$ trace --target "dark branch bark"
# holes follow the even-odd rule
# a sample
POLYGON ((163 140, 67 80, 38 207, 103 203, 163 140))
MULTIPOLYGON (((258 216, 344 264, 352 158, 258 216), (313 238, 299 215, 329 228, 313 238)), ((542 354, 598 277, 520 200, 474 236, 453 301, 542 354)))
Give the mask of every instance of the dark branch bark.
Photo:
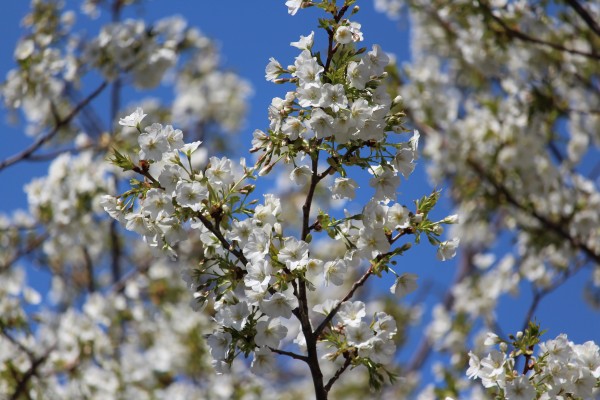
POLYGON ((37 374, 37 370, 45 361, 53 349, 49 349, 45 354, 37 358, 32 360, 32 365, 18 381, 18 384, 10 398, 10 400, 17 400, 24 393, 27 388, 28 382, 37 374))
POLYGON ((340 377, 346 370, 351 364, 352 359, 350 355, 346 354, 344 354, 345 358, 345 361, 343 365, 338 369, 334 375, 328 382, 325 387, 325 389, 328 393, 330 391, 333 385, 340 377))
POLYGON ((600 26, 593 18, 585 8, 576 0, 565 0, 566 3, 573 8, 578 15, 584 20, 587 25, 596 35, 600 36, 600 26))
POLYGON ((11 335, 5 328, 1 328, 0 332, 4 337, 27 355, 31 362, 30 368, 21 376, 17 376, 17 372, 13 370, 13 376, 17 381, 17 385, 13 393, 9 398, 11 400, 17 400, 24 393, 27 388, 27 385, 31 378, 36 375, 38 369, 48 357, 55 348, 55 346, 52 346, 45 351, 40 357, 36 357, 35 354, 26 347, 11 335))
MULTIPOLYGON (((122 264, 121 259, 122 251, 118 233, 118 225, 116 220, 112 220, 110 224, 111 260, 111 270, 113 285, 120 281, 122 273, 122 264)), ((109 124, 111 131, 118 116, 121 100, 121 81, 118 77, 111 85, 110 102, 110 119, 109 124)), ((120 18, 122 6, 122 0, 116 0, 112 3, 111 12, 111 17, 113 22, 118 22, 120 18)), ((110 177, 114 186, 117 187, 117 178, 114 174, 110 177)))
POLYGON ((88 250, 84 245, 82 248, 84 259, 84 264, 86 271, 88 280, 87 283, 88 287, 88 291, 91 293, 95 292, 95 285, 94 268, 92 260, 88 250))
POLYGON ((291 352, 277 349, 269 347, 269 349, 273 352, 278 354, 287 356, 297 360, 303 361, 308 363, 308 357, 291 352))

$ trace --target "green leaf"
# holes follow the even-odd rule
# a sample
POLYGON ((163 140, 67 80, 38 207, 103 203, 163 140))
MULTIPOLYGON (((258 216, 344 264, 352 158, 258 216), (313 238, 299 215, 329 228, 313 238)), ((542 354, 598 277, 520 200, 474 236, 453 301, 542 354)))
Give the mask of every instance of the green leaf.
POLYGON ((431 211, 438 201, 442 190, 434 190, 429 196, 425 196, 415 202, 417 209, 417 211, 426 215, 431 211))
POLYGON ((113 157, 108 160, 113 164, 121 168, 124 171, 134 170, 135 165, 128 155, 126 156, 119 152, 117 149, 113 148, 113 157))

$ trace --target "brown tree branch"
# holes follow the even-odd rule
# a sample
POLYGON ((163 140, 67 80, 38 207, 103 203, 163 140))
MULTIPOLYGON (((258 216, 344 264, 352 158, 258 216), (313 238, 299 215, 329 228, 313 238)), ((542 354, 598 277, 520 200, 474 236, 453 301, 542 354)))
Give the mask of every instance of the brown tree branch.
POLYGON ((63 127, 70 123, 76 115, 94 99, 108 86, 108 82, 106 80, 92 92, 71 110, 71 111, 64 119, 57 121, 53 129, 45 134, 38 137, 30 146, 18 153, 11 156, 0 162, 0 171, 16 163, 29 158, 41 147, 55 136, 60 130, 63 127))
POLYGON ((345 353, 344 352, 345 361, 343 365, 336 371, 334 375, 328 382, 325 387, 325 389, 328 393, 330 391, 333 385, 341 376, 345 371, 351 364, 352 359, 350 355, 345 353))
POLYGON ((0 265, 0 272, 7 269, 20 258, 31 253, 44 243, 45 240, 49 238, 49 233, 45 233, 29 242, 27 246, 24 248, 15 252, 15 254, 8 260, 0 265))
POLYGON ((497 181, 480 165, 472 159, 468 159, 467 164, 482 178, 494 187, 498 194, 503 195, 508 202, 516 208, 532 216, 544 227, 556 233, 556 234, 570 243, 572 247, 581 251, 592 260, 600 265, 600 255, 578 238, 574 237, 560 224, 553 221, 540 213, 535 209, 531 209, 520 202, 504 185, 497 181))
POLYGON ((15 371, 13 371, 13 376, 17 381, 17 385, 13 393, 9 398, 11 400, 17 400, 23 394, 27 387, 27 384, 32 377, 36 375, 37 370, 48 357, 55 348, 55 344, 45 351, 40 357, 36 357, 34 353, 21 343, 8 332, 3 326, 0 330, 0 334, 27 355, 31 362, 31 365, 27 371, 21 376, 16 376, 15 371))
POLYGON ((196 215, 208 230, 212 232, 217 238, 220 242, 224 249, 225 249, 236 257, 241 262, 247 266, 248 262, 241 250, 236 250, 226 239, 221 232, 217 225, 213 224, 213 223, 199 212, 196 215))
MULTIPOLYGON (((306 341, 307 355, 307 362, 310 369, 317 400, 327 400, 327 391, 324 386, 323 377, 319 362, 319 358, 316 346, 318 336, 313 333, 308 311, 308 303, 306 283, 303 279, 298 279, 297 286, 297 295, 299 303, 298 311, 296 315, 301 324, 302 331, 306 341)), ((302 225, 301 240, 306 240, 310 232, 310 225, 309 218, 315 190, 317 185, 323 178, 319 176, 318 171, 319 150, 316 147, 315 154, 311 156, 312 166, 312 172, 310 185, 304 205, 302 207, 302 225)), ((334 33, 331 29, 327 29, 328 35, 328 52, 323 74, 327 74, 335 52, 338 47, 333 45, 334 33)), ((349 7, 345 5, 342 8, 332 13, 336 22, 340 21, 349 7)))
POLYGON ((527 42, 549 47, 553 49, 568 53, 575 54, 596 60, 600 60, 600 54, 595 54, 564 47, 563 45, 543 40, 529 35, 520 30, 510 26, 501 18, 494 14, 487 4, 483 4, 486 2, 478 1, 479 4, 486 14, 496 21, 507 35, 512 38, 525 42, 527 42))
MULTIPOLYGON (((447 311, 451 310, 454 304, 454 297, 451 289, 461 282, 472 273, 474 267, 471 261, 473 254, 472 250, 466 249, 462 254, 460 263, 453 282, 445 294, 442 303, 443 307, 447 311)), ((414 372, 420 369, 430 355, 433 343, 431 341, 425 334, 417 347, 417 349, 408 363, 406 369, 407 373, 414 372)))
POLYGON ((593 18, 585 8, 576 0, 565 0, 566 3, 573 8, 578 15, 584 20, 587 25, 596 35, 600 36, 600 26, 593 18))
POLYGON ((84 264, 87 274, 88 281, 87 282, 89 292, 92 293, 96 291, 94 272, 94 267, 92 259, 86 246, 82 246, 82 251, 84 258, 84 264))
POLYGON ((17 386, 14 391, 9 400, 15 400, 19 399, 21 395, 26 391, 28 382, 37 374, 37 370, 46 360, 54 348, 52 347, 45 352, 42 356, 31 360, 32 363, 29 369, 18 380, 17 386))
POLYGON ((365 273, 359 280, 355 282, 349 291, 340 302, 339 301, 336 305, 329 313, 326 317, 319 325, 314 332, 315 337, 318 337, 335 316, 341 307, 344 302, 352 298, 357 289, 364 285, 368 278, 372 275, 373 271, 373 263, 365 273))
POLYGON ((308 362, 308 357, 291 352, 277 349, 270 347, 268 347, 271 351, 278 354, 287 356, 292 358, 298 360, 305 362, 308 362))

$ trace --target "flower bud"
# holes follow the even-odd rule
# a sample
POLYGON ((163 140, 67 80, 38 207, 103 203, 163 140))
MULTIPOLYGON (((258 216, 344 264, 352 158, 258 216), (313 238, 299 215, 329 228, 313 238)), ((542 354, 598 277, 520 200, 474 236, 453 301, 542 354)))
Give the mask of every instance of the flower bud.
POLYGON ((259 176, 263 176, 269 173, 273 168, 275 164, 269 164, 261 169, 258 174, 259 176))
POLYGON ((240 189, 240 193, 245 194, 249 194, 253 192, 256 186, 253 184, 249 184, 247 185, 246 185, 240 189))
POLYGON ((453 214, 453 215, 448 216, 441 221, 442 223, 449 224, 455 224, 459 222, 459 218, 457 214, 453 214))

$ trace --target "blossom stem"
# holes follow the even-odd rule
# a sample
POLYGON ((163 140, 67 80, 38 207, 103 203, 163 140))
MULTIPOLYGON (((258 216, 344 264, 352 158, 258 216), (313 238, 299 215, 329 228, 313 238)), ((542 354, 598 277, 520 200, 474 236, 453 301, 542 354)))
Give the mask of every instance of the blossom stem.
POLYGON ((200 213, 195 214, 209 231, 210 231, 214 234, 221 243, 224 249, 225 249, 235 256, 241 262, 245 265, 249 262, 247 260, 242 252, 233 248, 231 244, 227 241, 220 231, 217 226, 213 225, 211 221, 209 220, 200 213))
MULTIPOLYGON (((338 47, 336 44, 335 48, 333 44, 335 32, 331 29, 327 29, 328 35, 328 56, 324 68, 323 74, 326 76, 331 64, 333 56, 335 53, 338 47)), ((348 5, 344 5, 339 11, 338 13, 334 15, 334 20, 338 23, 342 18, 345 13, 348 9, 348 5)))
POLYGON ((136 166, 132 170, 142 175, 152 182, 156 187, 160 189, 164 189, 156 179, 147 171, 143 169, 136 166))

